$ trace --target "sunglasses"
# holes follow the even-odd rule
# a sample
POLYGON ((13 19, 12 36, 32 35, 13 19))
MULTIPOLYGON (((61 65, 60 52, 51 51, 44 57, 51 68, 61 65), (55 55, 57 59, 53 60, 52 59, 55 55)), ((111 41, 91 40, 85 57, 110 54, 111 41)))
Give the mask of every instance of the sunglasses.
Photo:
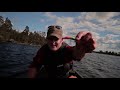
POLYGON ((50 26, 48 27, 49 29, 54 28, 54 27, 58 29, 62 29, 62 27, 57 25, 58 26, 50 26))

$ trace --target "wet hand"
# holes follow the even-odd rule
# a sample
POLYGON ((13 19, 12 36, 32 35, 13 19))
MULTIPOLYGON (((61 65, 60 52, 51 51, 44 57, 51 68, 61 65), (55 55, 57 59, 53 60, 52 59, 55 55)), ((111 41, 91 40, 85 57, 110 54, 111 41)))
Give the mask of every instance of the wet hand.
POLYGON ((74 53, 73 54, 75 58, 80 59, 80 60, 84 57, 85 53, 91 53, 96 47, 96 42, 93 38, 91 33, 87 31, 82 31, 77 34, 75 40, 76 38, 76 46, 74 48, 74 53))
POLYGON ((96 42, 93 38, 91 33, 86 31, 83 31, 79 32, 76 36, 76 48, 78 49, 83 48, 83 50, 87 53, 92 52, 96 47, 96 42))
POLYGON ((71 75, 73 76, 69 76, 68 78, 76 78, 78 77, 71 75))

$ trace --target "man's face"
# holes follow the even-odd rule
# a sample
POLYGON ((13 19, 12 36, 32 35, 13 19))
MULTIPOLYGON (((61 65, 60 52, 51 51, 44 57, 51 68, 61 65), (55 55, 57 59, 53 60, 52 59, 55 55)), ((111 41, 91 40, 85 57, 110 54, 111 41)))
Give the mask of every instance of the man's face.
POLYGON ((63 39, 62 38, 58 38, 54 36, 49 36, 51 37, 47 38, 47 42, 49 47, 52 51, 57 51, 62 45, 63 39))

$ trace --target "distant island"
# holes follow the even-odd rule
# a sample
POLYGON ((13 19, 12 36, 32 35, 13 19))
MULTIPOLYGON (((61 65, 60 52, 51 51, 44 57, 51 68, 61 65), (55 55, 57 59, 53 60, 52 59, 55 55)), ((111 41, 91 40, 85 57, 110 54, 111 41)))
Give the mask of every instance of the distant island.
POLYGON ((104 54, 111 55, 120 56, 120 52, 109 51, 105 51, 99 50, 101 51, 92 51, 95 53, 104 54))

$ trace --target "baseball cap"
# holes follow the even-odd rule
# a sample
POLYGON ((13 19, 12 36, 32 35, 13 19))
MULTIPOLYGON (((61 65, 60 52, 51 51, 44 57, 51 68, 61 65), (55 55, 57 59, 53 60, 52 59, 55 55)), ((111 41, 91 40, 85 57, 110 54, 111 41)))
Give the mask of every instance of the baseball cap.
POLYGON ((63 30, 62 32, 62 27, 57 25, 52 25, 48 27, 47 38, 51 37, 49 36, 54 36, 58 38, 62 38, 63 30))

